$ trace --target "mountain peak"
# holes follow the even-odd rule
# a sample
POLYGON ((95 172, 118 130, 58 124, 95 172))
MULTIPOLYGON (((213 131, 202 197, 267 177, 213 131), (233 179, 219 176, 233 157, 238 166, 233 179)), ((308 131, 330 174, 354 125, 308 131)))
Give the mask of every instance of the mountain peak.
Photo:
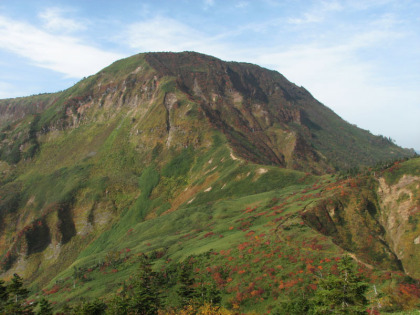
POLYGON ((133 119, 143 119, 138 114, 148 115, 162 121, 156 124, 165 126, 167 133, 158 136, 171 139, 162 142, 184 146, 192 141, 199 147, 198 139, 194 135, 187 140, 185 134, 192 135, 191 124, 200 125, 200 130, 214 128, 224 133, 234 153, 244 159, 257 163, 278 165, 283 167, 319 173, 330 172, 337 168, 342 169, 374 164, 380 160, 411 154, 382 137, 377 137, 344 121, 329 109, 317 101, 307 90, 292 83, 279 73, 248 63, 226 62, 211 56, 189 51, 179 53, 165 52, 143 53, 116 62, 95 75, 83 80, 71 88, 61 93, 25 99, 8 100, 0 102, 0 111, 8 121, 50 108, 50 112, 63 113, 49 115, 40 129, 45 131, 68 126, 74 126, 97 119, 103 107, 112 110, 106 115, 115 115, 120 112, 115 108, 133 107, 133 119), (148 110, 157 107, 166 113, 159 118, 148 110), (182 105, 188 103, 192 110, 181 109, 182 105), (194 121, 183 115, 193 115, 197 114, 194 121), (179 122, 171 122, 172 117, 178 117, 179 122), (36 106, 22 106, 23 103, 36 104, 36 106))
MULTIPOLYGON (((281 74, 252 64, 223 61, 213 57, 191 52, 139 54, 119 61, 62 92, 0 101, 0 263, 4 279, 18 271, 23 277, 61 303, 68 298, 112 296, 116 287, 125 286, 127 278, 135 272, 139 257, 155 257, 158 266, 169 272, 159 279, 177 279, 173 263, 179 264, 192 254, 200 264, 193 269, 204 271, 206 279, 215 279, 215 288, 223 290, 224 302, 232 303, 232 298, 249 296, 247 304, 236 301, 239 308, 256 307, 260 311, 271 303, 278 304, 278 297, 311 290, 309 284, 319 267, 330 268, 344 251, 351 251, 370 266, 401 271, 418 278, 417 235, 406 231, 418 229, 414 208, 419 204, 414 190, 420 179, 418 159, 394 163, 365 174, 343 179, 326 173, 374 164, 379 161, 410 154, 383 137, 377 137, 344 121, 305 90, 288 81, 281 74)), ((166 296, 172 296, 178 286, 163 287, 166 296)))

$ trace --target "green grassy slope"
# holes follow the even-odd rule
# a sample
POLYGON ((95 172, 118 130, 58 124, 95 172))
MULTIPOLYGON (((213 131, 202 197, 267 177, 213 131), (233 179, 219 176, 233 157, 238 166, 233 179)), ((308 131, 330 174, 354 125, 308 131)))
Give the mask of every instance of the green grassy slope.
MULTIPOLYGON (((130 208, 110 230, 102 235, 79 254, 72 266, 57 275, 51 282, 59 284, 47 286, 46 296, 60 306, 65 299, 75 303, 80 296, 91 297, 111 298, 136 271, 139 254, 145 253, 154 257, 154 269, 164 270, 173 263, 186 261, 192 254, 195 258, 196 277, 209 277, 215 280, 218 288, 222 293, 222 304, 229 308, 236 307, 243 311, 255 311, 259 313, 274 309, 282 302, 294 297, 302 290, 314 290, 313 283, 319 273, 334 272, 337 260, 346 252, 355 253, 360 260, 359 271, 371 281, 369 295, 374 301, 373 284, 383 293, 382 303, 389 306, 392 295, 389 291, 398 282, 401 288, 405 281, 403 270, 412 270, 414 277, 418 264, 415 259, 403 261, 404 269, 383 241, 386 233, 380 223, 381 210, 366 201, 375 195, 374 179, 366 175, 343 180, 329 176, 317 177, 298 172, 269 167, 267 173, 257 175, 262 166, 236 163, 231 172, 237 180, 230 181, 238 194, 227 197, 220 186, 214 185, 211 191, 198 193, 193 202, 183 204, 176 211, 143 222, 135 217, 138 213, 136 207, 130 208), (319 211, 324 206, 335 208, 335 213, 323 220, 319 211), (265 190, 264 183, 270 177, 276 178, 276 188, 265 190), (75 278, 74 273, 75 266, 85 278, 75 278), (336 207, 343 202, 345 208, 336 207), (206 198, 209 193, 213 193, 212 198, 206 198), (292 176, 296 177, 294 181, 288 181, 292 176)), ((143 188, 146 194, 157 181, 157 170, 149 169, 144 172, 151 186, 143 188)), ((418 159, 405 162, 409 165, 420 163, 418 159)), ((414 213, 409 222, 417 220, 419 215, 414 213)), ((149 197, 147 205, 153 204, 157 200, 149 197)), ((418 199, 412 199, 413 204, 418 206, 418 199)), ((167 292, 168 296, 175 296, 175 292, 167 292)), ((417 223, 412 229, 419 228, 417 223)), ((383 174, 387 176, 388 168, 383 174)))
MULTIPOLYGON (((184 53, 180 54, 141 54, 119 61, 61 93, 37 97, 46 104, 40 112, 22 112, 22 118, 15 118, 0 131, 0 253, 3 279, 17 272, 30 282, 32 291, 46 296, 60 307, 65 301, 75 302, 81 298, 112 297, 136 271, 139 255, 146 253, 153 256, 156 269, 185 261, 192 254, 198 259, 196 276, 212 277, 222 293, 224 305, 244 311, 265 312, 303 289, 313 290, 313 279, 321 270, 334 271, 336 259, 348 250, 361 260, 361 271, 379 286, 395 288, 408 276, 418 279, 417 252, 419 159, 414 159, 352 179, 339 179, 333 175, 323 175, 336 166, 347 168, 361 162, 360 166, 408 153, 388 142, 379 146, 372 142, 382 140, 341 121, 339 117, 313 100, 307 92, 289 83, 281 75, 252 65, 223 62, 203 55, 184 53), (344 147, 351 137, 351 144, 354 160, 345 157, 344 147)), ((14 100, 16 108, 21 100, 14 100)))

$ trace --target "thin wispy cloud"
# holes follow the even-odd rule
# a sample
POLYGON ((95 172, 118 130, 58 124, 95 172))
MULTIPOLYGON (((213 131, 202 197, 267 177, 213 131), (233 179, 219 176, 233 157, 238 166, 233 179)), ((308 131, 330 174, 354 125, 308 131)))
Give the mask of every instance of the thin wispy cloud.
POLYGON ((332 12, 343 10, 343 6, 339 2, 335 1, 323 1, 310 10, 311 11, 306 12, 300 17, 289 18, 288 22, 292 24, 297 24, 318 23, 324 21, 328 14, 332 12))
POLYGON ((181 51, 196 46, 198 39, 202 37, 201 33, 191 28, 185 24, 171 18, 163 17, 160 16, 129 25, 123 36, 127 38, 127 42, 130 47, 141 50, 162 51, 181 51))
POLYGON ((139 51, 175 51, 175 52, 192 50, 204 53, 219 55, 220 52, 224 51, 228 48, 224 43, 219 41, 211 36, 195 29, 181 22, 171 18, 158 16, 153 18, 129 25, 123 33, 121 38, 125 39, 130 47, 139 51))
POLYGON ((45 31, 30 24, 13 20, 0 15, 0 47, 27 59, 29 63, 61 73, 68 77, 78 78, 89 75, 98 71, 113 61, 122 58, 123 55, 102 50, 83 43, 77 38, 65 35, 55 35, 45 31))
POLYGON ((59 32, 70 33, 78 31, 85 30, 87 27, 84 22, 75 20, 64 16, 66 10, 56 7, 54 8, 49 8, 41 12, 38 16, 42 20, 44 28, 49 31, 55 32, 59 32))

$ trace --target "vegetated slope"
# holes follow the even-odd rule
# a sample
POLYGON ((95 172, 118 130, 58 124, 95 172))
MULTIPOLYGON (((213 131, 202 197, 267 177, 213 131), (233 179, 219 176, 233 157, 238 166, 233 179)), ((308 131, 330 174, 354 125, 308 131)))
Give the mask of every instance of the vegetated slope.
MULTIPOLYGON (((100 111, 97 105, 112 102, 113 113, 106 113, 111 116, 119 112, 121 107, 135 107, 136 112, 147 108, 138 105, 150 99, 155 89, 160 91, 164 100, 159 100, 164 107, 159 109, 166 120, 160 127, 166 129, 166 133, 157 136, 168 137, 179 136, 183 126, 173 125, 171 115, 178 112, 185 100, 191 101, 195 106, 184 113, 197 118, 205 118, 216 128, 225 134, 234 151, 242 157, 257 163, 281 165, 289 168, 319 172, 331 171, 333 167, 343 169, 375 164, 376 162, 414 154, 409 150, 403 150, 382 136, 375 136, 344 121, 329 109, 318 102, 304 89, 289 82, 281 74, 251 64, 227 62, 201 54, 185 52, 186 53, 153 53, 137 55, 117 62, 97 74, 82 81, 73 87, 59 94, 33 97, 34 106, 48 109, 32 129, 35 132, 46 132, 51 129, 57 129, 77 126, 84 120, 91 122, 100 111)), ((33 98, 6 101, 0 102, 0 109, 8 119, 19 118, 29 112, 30 106, 23 105, 33 98)), ((2 153, 5 159, 14 147, 2 147, 2 153)), ((12 138, 14 144, 25 142, 14 134, 12 138)))
MULTIPOLYGON (((175 211, 168 211, 166 215, 155 217, 156 213, 149 211, 149 220, 140 220, 142 215, 160 203, 159 184, 169 179, 152 168, 146 169, 139 178, 138 185, 148 198, 140 196, 132 206, 121 214, 119 221, 78 254, 72 266, 63 270, 45 288, 44 295, 61 305, 67 299, 75 303, 82 296, 111 298, 114 294, 126 290, 126 282, 136 271, 140 253, 145 253, 153 259, 156 270, 172 274, 179 263, 188 261, 193 264, 195 280, 214 284, 222 294, 222 303, 229 308, 238 308, 242 311, 254 310, 261 313, 297 296, 304 290, 308 296, 316 289, 314 279, 321 274, 336 273, 337 262, 345 251, 351 252, 360 263, 359 270, 371 281, 370 294, 373 303, 377 303, 373 283, 380 293, 380 303, 389 309, 408 308, 417 300, 415 287, 407 275, 418 279, 419 211, 420 159, 411 160, 380 171, 369 171, 356 177, 341 179, 329 175, 320 177, 270 166, 261 166, 230 159, 230 151, 214 147, 203 165, 192 165, 189 174, 198 166, 209 177, 214 177, 220 172, 225 174, 209 186, 197 183, 202 189, 175 211), (392 191, 398 187, 399 202, 392 209, 380 206, 387 200, 380 185, 384 180, 392 191), (391 226, 390 212, 401 214, 399 226, 391 226), (224 168, 222 160, 229 160, 230 167, 224 168), (397 240, 394 236, 397 232, 402 236, 397 240)), ((166 293, 169 304, 176 303, 176 284, 172 284, 166 293)), ((197 189, 195 185, 188 185, 185 194, 197 189)), ((47 272, 54 272, 58 267, 51 263, 47 272)), ((27 258, 26 269, 34 259, 33 255, 27 258)), ((73 237, 72 242, 80 242, 78 235, 73 237)))
MULTIPOLYGON (((364 261, 388 270, 399 270, 416 277, 414 229, 413 235, 395 227, 396 209, 386 197, 389 187, 373 178, 360 180, 362 189, 358 190, 347 182, 336 186, 350 185, 343 193, 330 187, 331 177, 311 175, 332 171, 333 166, 354 167, 411 153, 381 138, 347 124, 332 112, 312 98, 308 92, 290 83, 279 74, 253 65, 223 62, 211 57, 193 53, 154 53, 134 56, 116 63, 63 92, 44 97, 43 110, 16 115, 1 131, 0 247, 5 278, 17 271, 40 289, 57 280, 67 289, 56 296, 57 300, 90 294, 94 296, 113 293, 116 281, 122 282, 133 271, 136 252, 159 252, 158 265, 169 259, 179 262, 191 254, 208 253, 232 250, 238 255, 231 259, 245 259, 240 273, 250 267, 252 254, 242 255, 243 248, 264 245, 264 255, 276 256, 271 244, 278 243, 288 253, 267 262, 277 272, 271 272, 273 285, 280 287, 295 269, 297 258, 292 255, 299 247, 309 247, 317 260, 339 255, 343 248, 355 253, 364 261), (356 217, 365 235, 372 235, 372 247, 364 247, 355 225, 347 233, 347 226, 356 217), (79 270, 96 270, 91 283, 80 278, 79 270), (322 218, 327 211, 331 220, 325 223, 322 218), (100 274, 99 267, 104 265, 107 276, 100 274), (338 217, 331 216, 330 202, 338 217), (120 265, 115 272, 105 268, 120 265), (376 187, 382 187, 383 197, 377 192, 376 187), (352 154, 345 153, 346 146, 352 150, 352 154), (317 231, 327 235, 322 239, 317 231)), ((232 275, 232 288, 242 288, 247 281, 265 271, 264 264, 260 269, 249 271, 249 278, 232 275)), ((19 109, 21 100, 5 100, 0 106, 19 109)), ((406 201, 411 212, 418 196, 415 190, 406 201)), ((266 288, 267 300, 258 307, 267 308, 274 300, 266 288)), ((308 278, 303 283, 309 284, 313 268, 308 266, 308 278)), ((416 214, 406 216, 408 222, 416 222, 416 214)), ((225 302, 235 293, 226 291, 225 302)), ((253 302, 242 306, 252 308, 253 302)))

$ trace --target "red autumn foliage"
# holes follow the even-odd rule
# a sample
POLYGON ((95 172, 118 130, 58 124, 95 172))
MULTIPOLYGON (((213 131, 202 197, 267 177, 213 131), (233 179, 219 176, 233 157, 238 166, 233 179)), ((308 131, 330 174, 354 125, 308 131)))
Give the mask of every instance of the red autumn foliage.
POLYGON ((251 208, 249 207, 245 209, 244 212, 245 213, 250 213, 256 210, 257 208, 258 207, 251 208))
POLYGON ((204 237, 205 238, 215 235, 215 233, 213 232, 209 232, 205 234, 204 237))
POLYGON ((60 287, 58 285, 54 285, 50 290, 44 290, 44 292, 46 295, 50 295, 56 293, 60 290, 60 287))
POLYGON ((238 245, 238 248, 241 252, 243 250, 251 244, 249 242, 245 242, 243 243, 242 243, 238 245))
POLYGON ((331 273, 335 275, 338 275, 339 271, 338 273, 338 268, 337 264, 335 264, 331 266, 331 273))
POLYGON ((401 294, 409 295, 414 296, 418 298, 420 298, 420 288, 418 285, 414 284, 399 284, 398 290, 399 290, 401 294))
POLYGON ((316 269, 313 265, 309 264, 307 264, 306 267, 308 273, 314 273, 316 269))
POLYGON ((254 290, 250 292, 251 296, 259 296, 263 294, 264 292, 264 290, 260 288, 256 290, 254 290))
POLYGON ((219 272, 215 272, 212 276, 216 283, 219 287, 224 285, 225 283, 225 281, 219 272))

